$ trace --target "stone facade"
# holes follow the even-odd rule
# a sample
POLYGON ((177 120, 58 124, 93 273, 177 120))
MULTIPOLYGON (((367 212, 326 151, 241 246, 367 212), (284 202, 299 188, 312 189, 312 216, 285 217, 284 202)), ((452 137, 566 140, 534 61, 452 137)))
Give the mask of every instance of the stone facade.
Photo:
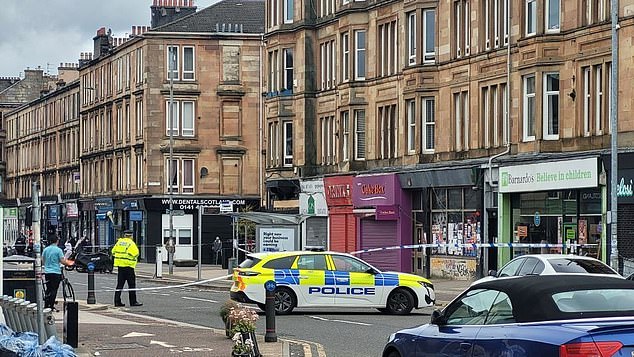
MULTIPOLYGON (((563 2, 548 19, 544 14, 549 11, 543 1, 533 1, 535 23, 527 24, 527 6, 511 4, 510 25, 506 20, 506 2, 485 2, 481 0, 441 1, 322 1, 312 2, 295 0, 291 10, 282 2, 268 0, 267 4, 265 89, 268 94, 265 102, 268 182, 282 177, 286 180, 344 172, 359 172, 383 169, 402 170, 406 166, 484 158, 503 152, 510 143, 510 154, 584 151, 609 148, 609 83, 611 59, 609 1, 563 2), (283 164, 278 158, 285 145, 282 125, 270 125, 287 121, 293 124, 292 159, 283 164), (283 52, 293 50, 293 88, 284 87, 285 70, 283 52), (363 144, 355 141, 354 112, 364 110, 363 144), (364 55, 365 75, 355 79, 357 53, 364 55), (509 30, 511 49, 510 83, 507 78, 507 43, 509 30), (365 35, 362 47, 355 42, 358 30, 365 35), (524 85, 529 79, 535 90, 527 95, 524 85), (547 77, 557 86, 547 91, 547 77), (509 114, 509 128, 504 116, 507 107, 509 114), (357 146, 364 151, 361 155, 354 154, 357 146), (557 100, 550 109, 546 100, 557 100), (529 96, 532 107, 527 115, 529 96), (504 99, 507 89, 511 99, 504 99)), ((633 1, 620 1, 619 144, 624 147, 632 145, 634 127, 631 118, 632 97, 626 81, 632 68, 630 40, 634 31, 632 19, 633 1)))

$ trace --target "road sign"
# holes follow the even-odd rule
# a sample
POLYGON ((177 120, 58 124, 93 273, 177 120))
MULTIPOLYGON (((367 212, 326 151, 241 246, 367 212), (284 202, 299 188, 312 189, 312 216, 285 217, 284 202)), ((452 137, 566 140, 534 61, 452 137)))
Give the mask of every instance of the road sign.
POLYGON ((92 262, 91 262, 87 264, 87 270, 90 271, 94 271, 95 267, 95 264, 92 262))
MULTIPOLYGON (((183 216, 185 215, 185 211, 183 210, 172 210, 172 216, 183 216)), ((166 214, 169 214, 169 209, 167 209, 166 212, 166 214)))
POLYGON ((276 282, 271 280, 265 283, 265 289, 269 291, 274 291, 276 287, 276 282))
POLYGON ((229 213, 233 212, 233 205, 231 201, 227 200, 224 200, 220 202, 220 208, 219 206, 220 212, 221 213, 229 213))

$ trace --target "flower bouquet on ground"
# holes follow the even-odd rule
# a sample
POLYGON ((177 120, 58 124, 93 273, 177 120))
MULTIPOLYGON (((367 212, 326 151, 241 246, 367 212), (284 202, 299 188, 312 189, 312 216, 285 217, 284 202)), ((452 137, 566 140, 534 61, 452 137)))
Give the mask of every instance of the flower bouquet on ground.
POLYGON ((232 356, 236 357, 239 356, 249 357, 254 356, 254 345, 253 341, 250 337, 246 337, 241 333, 237 332, 233 337, 234 344, 232 348, 232 356))
POLYGON ((233 324, 229 316, 231 309, 243 308, 239 303, 232 300, 228 300, 220 307, 220 316, 225 325, 226 337, 231 339, 234 333, 233 330, 233 324))
POLYGON ((234 356, 237 348, 239 350, 248 348, 251 352, 246 356, 260 356, 257 340, 255 333, 256 327, 256 323, 259 318, 259 316, 255 310, 240 306, 236 307, 230 308, 228 318, 231 321, 234 344, 234 356))

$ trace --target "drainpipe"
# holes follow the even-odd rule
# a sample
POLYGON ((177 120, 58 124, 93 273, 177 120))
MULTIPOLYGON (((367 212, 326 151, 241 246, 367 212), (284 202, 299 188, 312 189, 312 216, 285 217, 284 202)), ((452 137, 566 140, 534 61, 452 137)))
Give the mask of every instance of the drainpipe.
MULTIPOLYGON (((488 184, 491 194, 493 189, 491 188, 498 187, 498 184, 494 184, 492 178, 492 161, 497 158, 506 155, 510 153, 511 143, 510 118, 511 98, 510 100, 511 84, 511 30, 511 0, 506 0, 508 37, 507 48, 507 72, 506 77, 507 81, 505 101, 506 101, 506 109, 505 118, 506 128, 505 132, 506 136, 506 147, 504 151, 488 158, 488 184)), ((487 201, 487 186, 485 181, 484 188, 484 194, 483 231, 484 237, 488 240, 489 235, 487 201)), ((482 256, 481 261, 483 265, 481 268, 482 275, 486 275, 485 266, 488 267, 488 254, 486 249, 493 249, 491 248, 482 248, 481 252, 482 256)), ((500 232, 498 232, 499 237, 500 232)))
POLYGON ((256 154, 258 165, 258 188, 260 201, 260 205, 262 204, 263 194, 263 167, 262 162, 263 134, 263 123, 264 119, 263 110, 262 89, 263 65, 262 60, 263 56, 262 53, 262 49, 264 46, 264 38, 262 33, 259 49, 259 80, 258 93, 257 91, 259 105, 258 108, 259 112, 258 129, 258 133, 259 137, 258 142, 258 151, 256 154))
POLYGON ((506 0, 507 4, 507 23, 509 34, 508 32, 507 53, 507 82, 506 97, 503 99, 506 101, 507 105, 505 116, 506 128, 506 149, 502 152, 490 157, 488 161, 488 168, 489 172, 488 179, 490 187, 497 187, 498 185, 492 183, 492 162, 493 160, 510 152, 510 143, 511 139, 510 124, 510 114, 511 102, 510 98, 511 84, 511 79, 510 75, 511 71, 511 35, 510 31, 511 25, 511 10, 510 6, 511 2, 510 0, 506 0))

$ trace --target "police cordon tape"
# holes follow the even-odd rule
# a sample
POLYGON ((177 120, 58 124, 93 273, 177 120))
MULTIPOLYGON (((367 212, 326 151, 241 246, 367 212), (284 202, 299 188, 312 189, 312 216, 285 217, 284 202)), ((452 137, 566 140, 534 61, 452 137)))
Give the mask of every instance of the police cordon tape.
POLYGON ((454 244, 446 243, 426 243, 428 244, 405 245, 385 247, 367 249, 350 252, 348 254, 355 255, 366 253, 394 250, 405 249, 436 248, 465 248, 469 249, 490 248, 570 248, 575 247, 584 248, 597 247, 599 244, 563 244, 535 243, 458 243, 454 244))
MULTIPOLYGON (((563 244, 535 243, 458 243, 454 244, 446 243, 426 243, 428 244, 405 245, 385 247, 367 249, 350 252, 347 254, 356 255, 366 253, 404 249, 437 248, 465 248, 469 249, 490 248, 570 248, 574 247, 581 248, 590 248, 597 247, 599 244, 563 244)), ((121 292, 162 290, 180 288, 199 285, 214 281, 226 280, 233 275, 229 274, 224 276, 181 284, 157 287, 153 287, 129 289, 125 288, 120 290, 121 292)), ((95 292, 114 292, 118 289, 103 289, 101 290, 95 290, 95 292)), ((250 255, 251 252, 238 247, 238 250, 250 255)))
MULTIPOLYGON (((186 283, 174 285, 156 287, 138 288, 131 289, 127 288, 119 289, 114 288, 108 289, 95 289, 94 292, 111 292, 120 291, 123 293, 131 291, 145 291, 160 290, 173 289, 199 285, 213 281, 226 280, 233 275, 224 276, 197 281, 194 281, 186 283)), ((81 290, 75 289, 75 293, 80 292, 85 292, 88 290, 79 289, 81 290)))

